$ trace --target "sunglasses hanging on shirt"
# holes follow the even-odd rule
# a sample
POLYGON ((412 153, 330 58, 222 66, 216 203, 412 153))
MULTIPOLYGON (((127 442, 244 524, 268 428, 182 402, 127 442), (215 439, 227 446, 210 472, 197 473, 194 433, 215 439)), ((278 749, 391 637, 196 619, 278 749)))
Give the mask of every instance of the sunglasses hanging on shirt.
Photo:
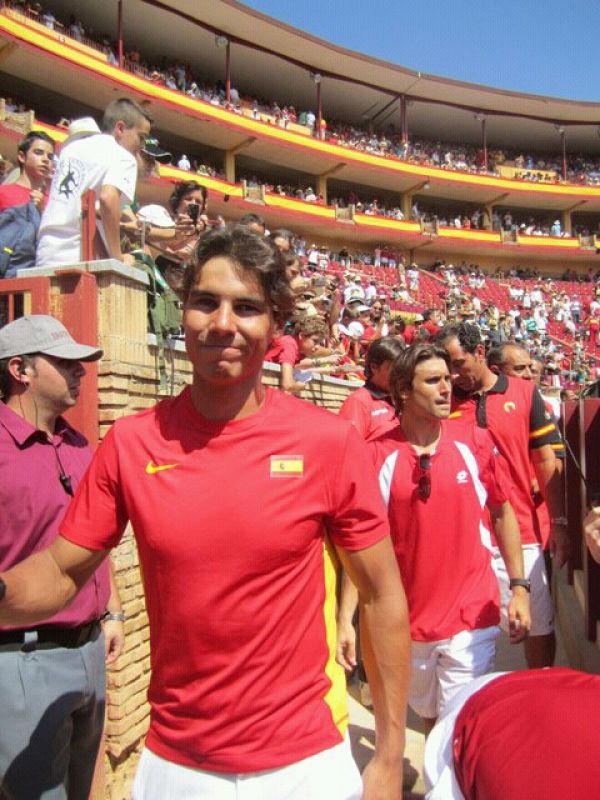
POLYGON ((425 501, 430 497, 431 491, 431 476, 430 472, 431 468, 431 456, 428 454, 420 454, 418 462, 419 473, 418 484, 418 493, 421 500, 425 501))

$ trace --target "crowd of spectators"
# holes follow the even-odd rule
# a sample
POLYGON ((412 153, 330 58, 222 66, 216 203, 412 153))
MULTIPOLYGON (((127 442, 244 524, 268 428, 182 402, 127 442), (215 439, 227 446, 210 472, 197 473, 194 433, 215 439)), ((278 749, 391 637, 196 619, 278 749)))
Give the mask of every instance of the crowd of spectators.
MULTIPOLYGON (((247 112, 254 118, 285 127, 295 124, 305 127, 311 133, 339 145, 375 154, 444 169, 499 175, 501 167, 514 167, 516 179, 532 182, 558 182, 562 181, 563 159, 560 153, 534 153, 493 146, 488 148, 486 168, 483 148, 478 145, 434 141, 423 138, 405 139, 393 125, 382 131, 367 130, 344 121, 327 122, 322 117, 320 127, 314 109, 296 110, 293 104, 245 95, 232 85, 227 103, 225 82, 198 75, 188 63, 163 58, 158 61, 141 52, 136 46, 128 46, 125 53, 125 68, 154 83, 241 114, 247 112)), ((58 19, 51 10, 25 0, 3 0, 4 5, 15 8, 54 30, 58 30, 80 42, 84 41, 101 50, 111 64, 118 65, 117 44, 110 36, 88 29, 72 14, 68 21, 58 19)), ((580 154, 567 154, 567 182, 589 185, 600 185, 600 159, 580 154)))

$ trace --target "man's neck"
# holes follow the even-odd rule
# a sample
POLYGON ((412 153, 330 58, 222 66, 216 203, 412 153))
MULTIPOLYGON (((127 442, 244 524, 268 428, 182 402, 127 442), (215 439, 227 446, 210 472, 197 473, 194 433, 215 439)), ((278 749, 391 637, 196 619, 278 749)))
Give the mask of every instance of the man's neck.
POLYGON ((498 375, 488 368, 486 367, 483 375, 481 381, 481 387, 478 391, 478 393, 482 393, 487 392, 494 387, 498 379, 498 375))
POLYGON ((56 424, 59 414, 46 409, 31 398, 24 395, 11 395, 6 402, 6 406, 23 419, 35 428, 43 432, 50 438, 55 435, 56 424))
POLYGON ((400 418, 400 425, 407 440, 416 447, 425 451, 434 449, 440 439, 441 433, 441 423, 439 419, 417 417, 411 414, 409 410, 407 414, 403 412, 400 418))
POLYGON ((260 380, 253 379, 251 384, 242 383, 234 385, 214 385, 199 381, 195 378, 191 388, 191 396, 194 407, 206 419, 218 421, 229 421, 242 419, 250 416, 258 412, 263 404, 265 397, 265 389, 260 380))
POLYGON ((31 190, 38 190, 43 192, 45 185, 45 179, 41 179, 38 181, 32 181, 25 171, 23 171, 15 182, 16 185, 19 185, 31 190))

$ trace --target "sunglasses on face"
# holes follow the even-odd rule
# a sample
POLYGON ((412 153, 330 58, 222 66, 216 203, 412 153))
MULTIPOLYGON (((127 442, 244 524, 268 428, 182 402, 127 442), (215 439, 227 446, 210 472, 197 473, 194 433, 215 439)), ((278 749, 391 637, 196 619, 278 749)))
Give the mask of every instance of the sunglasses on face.
POLYGON ((421 454, 419 457, 418 466, 419 470, 418 487, 418 493, 421 500, 425 501, 430 497, 431 491, 431 476, 430 472, 431 468, 431 458, 429 454, 421 454))

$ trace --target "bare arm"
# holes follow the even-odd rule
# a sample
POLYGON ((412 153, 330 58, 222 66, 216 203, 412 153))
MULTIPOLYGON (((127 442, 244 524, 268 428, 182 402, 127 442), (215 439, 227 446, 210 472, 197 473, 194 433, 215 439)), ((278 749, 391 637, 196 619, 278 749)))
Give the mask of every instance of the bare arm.
POLYGON ((583 526, 586 543, 593 559, 600 564, 600 508, 594 507, 589 511, 584 520, 584 526, 583 526))
POLYGON ((294 394, 298 394, 305 388, 304 384, 295 380, 293 375, 294 371, 294 366, 289 363, 281 363, 280 384, 282 390, 294 394))
POLYGON ((124 260, 124 256, 121 250, 120 237, 120 223, 121 219, 120 192, 115 186, 106 185, 101 188, 99 195, 100 214, 102 221, 103 230, 109 257, 122 261, 124 260))
POLYGON ((562 567, 568 557, 570 545, 565 525, 555 522, 557 520, 564 519, 564 488, 562 476, 562 465, 558 466, 558 461, 550 444, 531 450, 531 460, 541 493, 548 506, 551 522, 550 550, 555 557, 558 568, 562 567))
POLYGON ((349 672, 353 670, 357 663, 356 656, 356 634, 353 621, 358 604, 358 592, 345 570, 342 569, 341 592, 337 618, 337 634, 336 659, 340 665, 349 672))
MULTIPOLYGON (((105 636, 105 653, 107 665, 113 662, 119 657, 123 649, 125 638, 123 621, 113 619, 103 621, 103 629, 105 636)), ((110 560, 110 596, 107 605, 107 611, 111 614, 118 614, 122 612, 122 607, 113 565, 110 560)))
POLYGON ((0 576, 6 584, 6 595, 0 603, 0 624, 20 626, 27 626, 52 616, 64 608, 69 604, 107 555, 107 551, 91 551, 74 544, 59 536, 48 548, 27 558, 0 576))
POLYGON ((389 537, 366 550, 352 552, 342 549, 338 551, 344 567, 359 590, 361 629, 364 658, 374 703, 376 728, 376 749, 373 758, 363 774, 364 789, 363 800, 397 800, 402 794, 402 764, 405 736, 406 709, 409 675, 410 647, 407 605, 392 544, 389 537))
MULTIPOLYGON (((501 505, 489 507, 493 522, 497 541, 509 578, 524 578, 523 554, 518 524, 513 508, 509 502, 505 502, 501 505)), ((513 587, 512 596, 507 609, 511 642, 516 643, 525 638, 531 626, 529 595, 525 587, 513 587)))

